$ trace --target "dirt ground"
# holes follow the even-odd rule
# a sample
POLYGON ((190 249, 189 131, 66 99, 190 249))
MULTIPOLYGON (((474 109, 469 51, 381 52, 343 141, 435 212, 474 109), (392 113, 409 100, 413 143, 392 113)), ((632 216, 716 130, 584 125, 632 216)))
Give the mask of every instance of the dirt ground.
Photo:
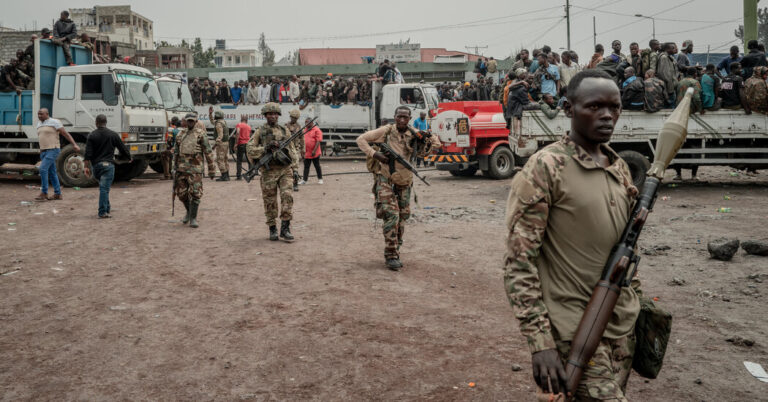
MULTIPOLYGON (((370 174, 328 175, 320 186, 313 177, 295 196, 294 243, 268 241, 258 183, 205 181, 199 230, 180 225, 184 207, 177 201, 176 217, 171 217, 171 184, 150 171, 136 180, 114 184, 111 197, 114 219, 96 219, 98 188, 64 189, 64 201, 27 204, 39 192, 35 176, 22 181, 0 179, 0 295, 0 385, 4 400, 105 400, 532 400, 534 393, 529 354, 503 290, 502 276, 505 230, 503 219, 508 181, 453 177, 444 172, 427 171, 432 187, 417 182, 413 220, 406 230, 401 273, 384 269, 382 227, 373 220, 370 174)), ((756 361, 768 369, 768 326, 765 309, 768 286, 768 257, 748 256, 741 249, 731 262, 709 260, 706 241, 722 236, 744 239, 768 239, 768 173, 748 176, 728 168, 702 168, 702 182, 665 186, 641 240, 643 290, 675 315, 671 342, 660 378, 649 382, 633 374, 627 395, 631 400, 658 401, 766 400, 767 384, 758 381, 745 370, 742 361, 756 361), (757 341, 753 347, 739 346, 725 340, 736 335, 757 341), (732 207, 731 213, 716 212, 719 207, 732 207)), ((325 173, 363 171, 363 161, 324 161, 325 173)))

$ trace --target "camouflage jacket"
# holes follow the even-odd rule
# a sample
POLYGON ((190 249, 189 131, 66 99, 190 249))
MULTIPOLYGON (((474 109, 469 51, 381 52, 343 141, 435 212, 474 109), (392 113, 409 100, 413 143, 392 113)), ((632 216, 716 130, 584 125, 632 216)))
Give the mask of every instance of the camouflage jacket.
POLYGON ((765 80, 762 79, 762 75, 767 68, 762 66, 759 66, 754 68, 753 76, 746 80, 744 87, 745 96, 749 105, 751 110, 760 113, 766 113, 768 106, 768 87, 765 80))
MULTIPOLYGON (((286 127, 277 124, 271 128, 268 124, 264 124, 254 132, 254 134, 246 145, 247 156, 254 161, 259 159, 265 154, 265 144, 262 138, 272 136, 272 140, 281 142, 290 137, 291 133, 286 127)), ((286 147, 288 152, 292 159, 296 152, 294 143, 291 143, 286 147)))
POLYGON ((229 138, 229 130, 226 123, 225 119, 215 119, 209 115, 210 124, 214 126, 214 138, 216 143, 224 142, 228 142, 229 138))
POLYGON ((203 174, 203 157, 207 161, 209 174, 216 171, 212 155, 212 150, 207 138, 207 134, 203 126, 198 125, 192 130, 185 128, 176 136, 176 140, 174 145, 175 169, 178 172, 196 174, 203 174))
POLYGON ((646 112, 652 113, 656 112, 663 108, 664 108, 667 95, 664 81, 654 77, 644 80, 644 93, 645 103, 644 107, 646 112))
POLYGON ((688 88, 694 88, 694 93, 692 97, 691 106, 690 110, 691 114, 703 111, 702 110, 702 104, 701 93, 702 89, 700 83, 695 79, 690 77, 686 77, 679 81, 677 88, 677 93, 676 98, 678 103, 682 100, 688 88))
MULTIPOLYGON (((601 147, 612 163, 607 168, 599 167, 589 154, 567 136, 533 155, 512 181, 507 207, 506 222, 509 230, 504 266, 505 289, 531 353, 556 348, 555 340, 571 340, 613 245, 618 241, 629 217, 637 189, 632 183, 631 175, 625 162, 607 146, 601 147)), ((636 290, 640 282, 635 282, 631 288, 623 288, 612 317, 604 334, 605 338, 614 339, 629 335, 639 312, 639 301, 636 290)))
MULTIPOLYGON (((299 135, 293 142, 295 156, 292 156, 294 163, 294 168, 298 166, 298 162, 303 156, 305 149, 304 135, 299 135)), ((303 125, 302 127, 299 123, 292 123, 288 122, 285 126, 289 131, 291 135, 302 129, 303 125)))

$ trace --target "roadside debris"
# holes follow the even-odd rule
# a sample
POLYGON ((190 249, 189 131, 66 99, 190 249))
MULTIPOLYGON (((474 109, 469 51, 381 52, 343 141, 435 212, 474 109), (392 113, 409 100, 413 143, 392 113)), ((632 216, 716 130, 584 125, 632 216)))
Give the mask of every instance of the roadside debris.
POLYGON ((707 248, 710 254, 711 258, 723 261, 730 261, 738 249, 740 243, 738 239, 719 238, 708 243, 707 248))

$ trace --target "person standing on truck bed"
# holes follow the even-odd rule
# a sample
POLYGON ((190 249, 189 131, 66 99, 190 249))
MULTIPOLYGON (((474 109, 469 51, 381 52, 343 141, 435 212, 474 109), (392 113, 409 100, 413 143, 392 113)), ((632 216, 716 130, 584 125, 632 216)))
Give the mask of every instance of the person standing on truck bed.
MULTIPOLYGON (((565 393, 566 378, 564 364, 568 356, 572 339, 591 295, 592 286, 597 282, 612 248, 620 238, 630 215, 633 201, 638 192, 634 185, 627 165, 608 145, 621 111, 621 97, 614 80, 605 72, 598 70, 586 70, 574 76, 569 85, 565 111, 571 122, 570 131, 561 140, 546 147, 532 156, 512 181, 506 211, 506 221, 508 229, 507 250, 504 259, 504 281, 505 289, 531 353, 534 379, 544 393, 565 393)), ((625 389, 632 365, 635 343, 633 328, 640 309, 638 293, 639 281, 633 281, 632 286, 622 288, 613 316, 577 388, 569 391, 574 394, 576 400, 599 400, 626 401, 625 389)))
POLYGON ((66 63, 71 66, 75 65, 71 54, 70 47, 72 40, 78 37, 76 25, 69 17, 69 12, 65 10, 60 13, 60 19, 55 22, 53 29, 53 43, 62 47, 65 57, 66 63))
POLYGON ((399 250, 403 243, 405 223, 410 216, 410 197, 413 180, 412 172, 398 163, 390 164, 390 157, 372 147, 369 143, 387 143, 391 149, 407 161, 411 159, 415 152, 416 157, 423 158, 433 150, 440 147, 440 142, 436 135, 422 136, 420 141, 417 132, 408 126, 411 116, 411 109, 405 106, 400 106, 395 109, 394 124, 386 125, 360 135, 356 140, 357 145, 368 157, 367 167, 374 175, 373 191, 375 198, 376 217, 383 219, 383 232, 385 243, 384 254, 387 268, 398 271, 403 265, 400 259, 399 250))
POLYGON ((80 152, 80 148, 73 138, 64 128, 59 120, 50 118, 48 108, 40 108, 37 115, 39 121, 37 127, 41 163, 39 168, 39 172, 41 177, 41 192, 34 201, 58 200, 62 199, 61 189, 56 167, 56 162, 57 158, 60 153, 60 135, 65 137, 72 145, 75 152, 80 152), (49 179, 54 189, 54 195, 50 199, 48 196, 48 189, 49 179))
POLYGON ((216 159, 220 174, 218 181, 229 181, 228 166, 227 155, 228 157, 229 131, 222 112, 220 111, 213 112, 213 108, 212 105, 209 109, 209 120, 214 129, 214 135, 215 143, 213 148, 216 153, 216 159))
POLYGON ((207 133, 204 126, 198 123, 196 115, 189 112, 185 117, 186 126, 177 137, 174 150, 174 164, 175 168, 174 183, 174 189, 178 197, 182 202, 188 212, 182 221, 183 225, 189 223, 192 228, 198 228, 197 215, 203 192, 202 178, 204 158, 208 165, 209 176, 212 180, 215 176, 215 169, 212 156, 212 151, 208 141, 207 133))
POLYGON ((100 114, 95 117, 95 122, 97 129, 90 133, 87 138, 85 153, 84 157, 85 165, 85 176, 91 176, 90 168, 92 165, 94 177, 99 181, 99 191, 98 214, 98 218, 111 218, 111 208, 109 200, 109 194, 115 171, 114 160, 115 149, 117 149, 124 160, 132 161, 130 153, 118 134, 110 129, 106 128, 107 122, 106 115, 100 114))

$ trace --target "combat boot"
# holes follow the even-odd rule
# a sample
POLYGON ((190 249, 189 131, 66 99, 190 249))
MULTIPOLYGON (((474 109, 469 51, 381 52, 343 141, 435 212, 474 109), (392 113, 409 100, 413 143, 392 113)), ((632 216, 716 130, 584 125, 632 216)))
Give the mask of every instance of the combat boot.
POLYGON ((190 219, 189 223, 190 227, 195 228, 199 227, 197 220, 197 215, 200 202, 199 200, 191 200, 190 203, 189 214, 190 212, 190 219))
POLYGON ((184 201, 183 204, 186 210, 186 212, 185 216, 182 220, 183 225, 184 224, 186 224, 189 222, 190 218, 190 212, 189 201, 184 201))
POLYGON ((294 172, 293 177, 293 190, 294 192, 298 192, 299 190, 299 186, 298 188, 299 182, 299 177, 297 172, 294 172))
POLYGON ((281 237, 286 240, 294 240, 294 236, 290 233, 290 221, 282 221, 281 227, 280 236, 281 237))
POLYGON ((275 241, 279 240, 278 233, 276 225, 271 225, 269 228, 269 238, 271 241, 275 241))
POLYGON ((229 177, 229 173, 227 172, 223 172, 218 179, 215 180, 218 181, 230 181, 229 177))
POLYGON ((400 269, 403 265, 398 258, 389 258, 387 259, 386 260, 386 265, 388 269, 395 271, 399 271, 400 269))

